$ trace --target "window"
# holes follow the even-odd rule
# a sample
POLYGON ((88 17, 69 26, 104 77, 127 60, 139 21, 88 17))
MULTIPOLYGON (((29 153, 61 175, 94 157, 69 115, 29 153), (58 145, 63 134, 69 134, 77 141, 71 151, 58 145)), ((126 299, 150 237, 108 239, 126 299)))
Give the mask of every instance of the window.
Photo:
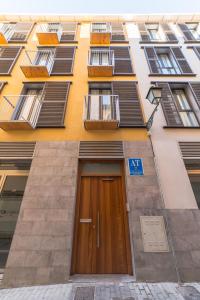
POLYGON ((91 51, 91 55, 90 64, 94 66, 105 66, 112 65, 111 51, 107 48, 103 47, 105 48, 92 48, 91 51))
POLYGON ((184 89, 174 89, 172 91, 179 114, 184 126, 189 127, 199 127, 199 125, 195 115, 192 109, 188 100, 184 89))
POLYGON ((18 120, 27 121, 35 127, 40 112, 41 106, 41 104, 42 88, 29 88, 25 90, 25 95, 21 95, 19 98, 18 103, 19 103, 14 111, 11 119, 14 120, 18 120))
POLYGON ((9 40, 9 38, 13 35, 14 31, 14 29, 16 25, 15 23, 11 23, 5 24, 7 23, 1 23, 0 26, 0 30, 4 35, 7 40, 9 40))
POLYGON ((50 71, 51 67, 52 67, 52 63, 54 55, 54 52, 51 50, 39 50, 39 52, 38 50, 35 58, 34 65, 46 66, 49 71, 50 71))
POLYGON ((108 32, 108 24, 106 23, 93 23, 92 26, 92 32, 101 33, 108 32))
POLYGON ((190 181, 193 191, 198 207, 199 209, 200 207, 200 174, 194 174, 196 175, 189 174, 189 177, 190 181))
POLYGON ((147 24, 146 26, 149 36, 151 40, 161 40, 161 36, 159 30, 159 24, 147 24))
POLYGON ((90 105, 90 118, 94 120, 99 120, 100 118, 104 120, 111 120, 112 118, 112 105, 111 100, 112 102, 111 91, 111 86, 108 84, 103 84, 102 87, 99 85, 95 86, 91 86, 90 89, 89 93, 91 98, 90 105))
POLYGON ((187 24, 187 26, 191 34, 193 35, 194 39, 199 40, 200 40, 200 27, 199 23, 189 23, 191 24, 187 24))
POLYGON ((180 70, 176 61, 171 52, 172 51, 165 52, 161 50, 159 50, 157 51, 158 63, 158 68, 160 72, 160 73, 165 74, 181 74, 180 70))
MULTIPOLYGON (((19 212, 27 180, 28 175, 23 172, 24 174, 18 175, 13 175, 3 174, 1 177, 1 183, 2 189, 1 187, 0 208, 0 217, 1 215, 0 222, 0 271, 5 268, 6 263, 10 248, 19 212)), ((13 171, 6 171, 9 173, 13 173, 13 171)))
POLYGON ((60 23, 48 23, 47 31, 50 32, 55 33, 53 32, 57 33, 60 29, 60 23))

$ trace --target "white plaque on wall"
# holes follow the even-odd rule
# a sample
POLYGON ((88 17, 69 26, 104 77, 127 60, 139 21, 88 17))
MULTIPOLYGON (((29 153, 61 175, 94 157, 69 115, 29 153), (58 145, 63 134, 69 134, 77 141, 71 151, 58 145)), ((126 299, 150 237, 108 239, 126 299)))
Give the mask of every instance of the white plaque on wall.
POLYGON ((165 225, 163 216, 140 216, 141 229, 142 233, 143 244, 144 248, 144 252, 169 252, 169 248, 166 231, 165 229, 165 225))

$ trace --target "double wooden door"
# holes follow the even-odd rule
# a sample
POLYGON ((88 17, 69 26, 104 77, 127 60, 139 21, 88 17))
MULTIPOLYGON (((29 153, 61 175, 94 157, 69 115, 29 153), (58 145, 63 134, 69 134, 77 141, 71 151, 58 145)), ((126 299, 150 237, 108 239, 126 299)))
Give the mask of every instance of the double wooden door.
POLYGON ((83 176, 80 183, 78 200, 77 202, 75 232, 72 267, 72 274, 132 274, 129 237, 126 207, 123 195, 122 182, 121 176, 83 176))

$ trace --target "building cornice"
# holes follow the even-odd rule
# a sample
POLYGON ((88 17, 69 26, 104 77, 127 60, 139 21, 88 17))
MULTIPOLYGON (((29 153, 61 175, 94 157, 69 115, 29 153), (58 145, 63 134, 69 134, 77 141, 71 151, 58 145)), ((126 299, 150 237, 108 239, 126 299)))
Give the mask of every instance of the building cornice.
POLYGON ((65 21, 82 22, 103 21, 136 22, 175 22, 193 22, 200 21, 200 13, 186 14, 128 14, 44 14, 46 15, 38 14, 10 14, 2 13, 0 16, 0 21, 18 21, 41 22, 56 21, 60 22, 65 21))

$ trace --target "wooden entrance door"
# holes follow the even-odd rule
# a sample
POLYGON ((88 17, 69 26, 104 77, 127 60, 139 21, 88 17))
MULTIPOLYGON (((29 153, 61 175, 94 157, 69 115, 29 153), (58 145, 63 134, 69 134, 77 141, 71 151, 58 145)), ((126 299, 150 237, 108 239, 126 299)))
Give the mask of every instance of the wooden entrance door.
POLYGON ((81 274, 132 274, 131 260, 130 255, 130 247, 127 220, 127 216, 123 194, 122 184, 122 180, 121 176, 83 176, 81 178, 79 194, 77 205, 75 233, 73 257, 72 269, 72 273, 81 274))

